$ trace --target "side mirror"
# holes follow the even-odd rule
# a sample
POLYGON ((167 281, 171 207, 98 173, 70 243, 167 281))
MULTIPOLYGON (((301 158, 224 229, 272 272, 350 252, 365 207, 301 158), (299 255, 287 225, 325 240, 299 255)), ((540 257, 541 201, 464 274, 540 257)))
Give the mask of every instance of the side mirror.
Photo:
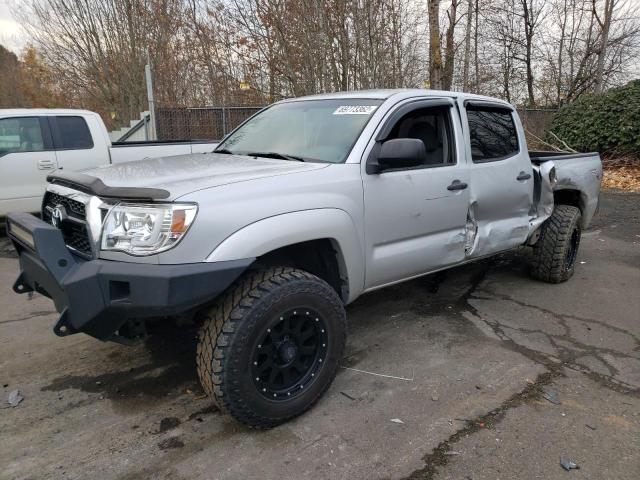
POLYGON ((367 173, 379 173, 385 170, 400 168, 405 168, 419 166, 425 163, 426 159, 426 150, 423 141, 419 139, 409 138, 390 139, 382 144, 378 154, 367 170, 367 173))

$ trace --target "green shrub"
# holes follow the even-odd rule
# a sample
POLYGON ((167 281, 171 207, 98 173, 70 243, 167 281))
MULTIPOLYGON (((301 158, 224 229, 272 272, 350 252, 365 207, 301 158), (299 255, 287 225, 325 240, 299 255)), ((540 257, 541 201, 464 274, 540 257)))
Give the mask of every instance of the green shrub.
POLYGON ((583 152, 596 151, 606 155, 621 155, 630 154, 638 158, 640 157, 640 80, 635 80, 624 86, 610 89, 600 94, 585 94, 572 103, 564 106, 556 113, 550 125, 549 130, 575 150, 583 152))

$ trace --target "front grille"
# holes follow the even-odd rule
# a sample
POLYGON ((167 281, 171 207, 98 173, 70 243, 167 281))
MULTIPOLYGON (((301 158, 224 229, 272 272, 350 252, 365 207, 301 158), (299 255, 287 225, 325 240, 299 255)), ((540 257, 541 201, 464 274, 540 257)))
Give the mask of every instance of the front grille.
MULTIPOLYGON (((54 207, 59 205, 63 205, 69 215, 81 220, 85 220, 86 216, 85 204, 79 201, 51 192, 45 192, 43 207, 48 206, 54 207)), ((43 208, 43 218, 48 217, 45 221, 50 221, 50 214, 43 208)))
POLYGON ((91 255, 92 250, 87 231, 86 225, 78 224, 73 224, 66 222, 61 228, 65 242, 68 246, 78 251, 87 255, 91 255))
POLYGON ((52 192, 46 192, 43 200, 42 217, 45 222, 51 223, 51 212, 47 207, 53 209, 59 206, 63 206, 67 214, 71 218, 63 221, 60 227, 65 244, 69 247, 86 256, 91 256, 92 250, 89 233, 87 229, 86 218, 86 208, 84 203, 52 192))

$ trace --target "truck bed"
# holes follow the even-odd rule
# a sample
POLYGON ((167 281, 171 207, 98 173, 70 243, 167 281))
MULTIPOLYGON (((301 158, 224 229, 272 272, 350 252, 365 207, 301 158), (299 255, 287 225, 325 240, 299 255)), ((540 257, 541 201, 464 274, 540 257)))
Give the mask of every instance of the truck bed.
POLYGON ((532 164, 539 165, 549 161, 553 162, 556 172, 557 183, 554 188, 554 192, 564 192, 559 195, 574 194, 579 195, 579 201, 582 214, 582 227, 586 228, 591 220, 597 208, 602 172, 602 165, 599 153, 595 152, 587 153, 572 153, 537 151, 528 151, 532 164))
POLYGON ((529 151, 529 156, 533 164, 540 164, 550 160, 556 161, 565 160, 587 158, 596 156, 599 160, 599 155, 597 152, 581 153, 553 152, 554 151, 529 151))

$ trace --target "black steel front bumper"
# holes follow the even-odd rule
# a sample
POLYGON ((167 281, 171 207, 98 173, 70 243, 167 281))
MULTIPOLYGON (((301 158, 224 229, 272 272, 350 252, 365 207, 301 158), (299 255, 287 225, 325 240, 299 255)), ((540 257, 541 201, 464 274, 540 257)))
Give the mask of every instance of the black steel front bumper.
POLYGON ((65 244, 60 230, 29 214, 19 213, 7 215, 7 231, 19 255, 21 272, 13 287, 16 293, 38 292, 51 298, 61 315, 53 331, 60 336, 81 332, 102 340, 118 340, 119 330, 133 320, 180 314, 213 300, 244 272, 254 259, 246 259, 226 262, 165 265, 120 262, 104 260, 85 260, 71 253, 65 244))

